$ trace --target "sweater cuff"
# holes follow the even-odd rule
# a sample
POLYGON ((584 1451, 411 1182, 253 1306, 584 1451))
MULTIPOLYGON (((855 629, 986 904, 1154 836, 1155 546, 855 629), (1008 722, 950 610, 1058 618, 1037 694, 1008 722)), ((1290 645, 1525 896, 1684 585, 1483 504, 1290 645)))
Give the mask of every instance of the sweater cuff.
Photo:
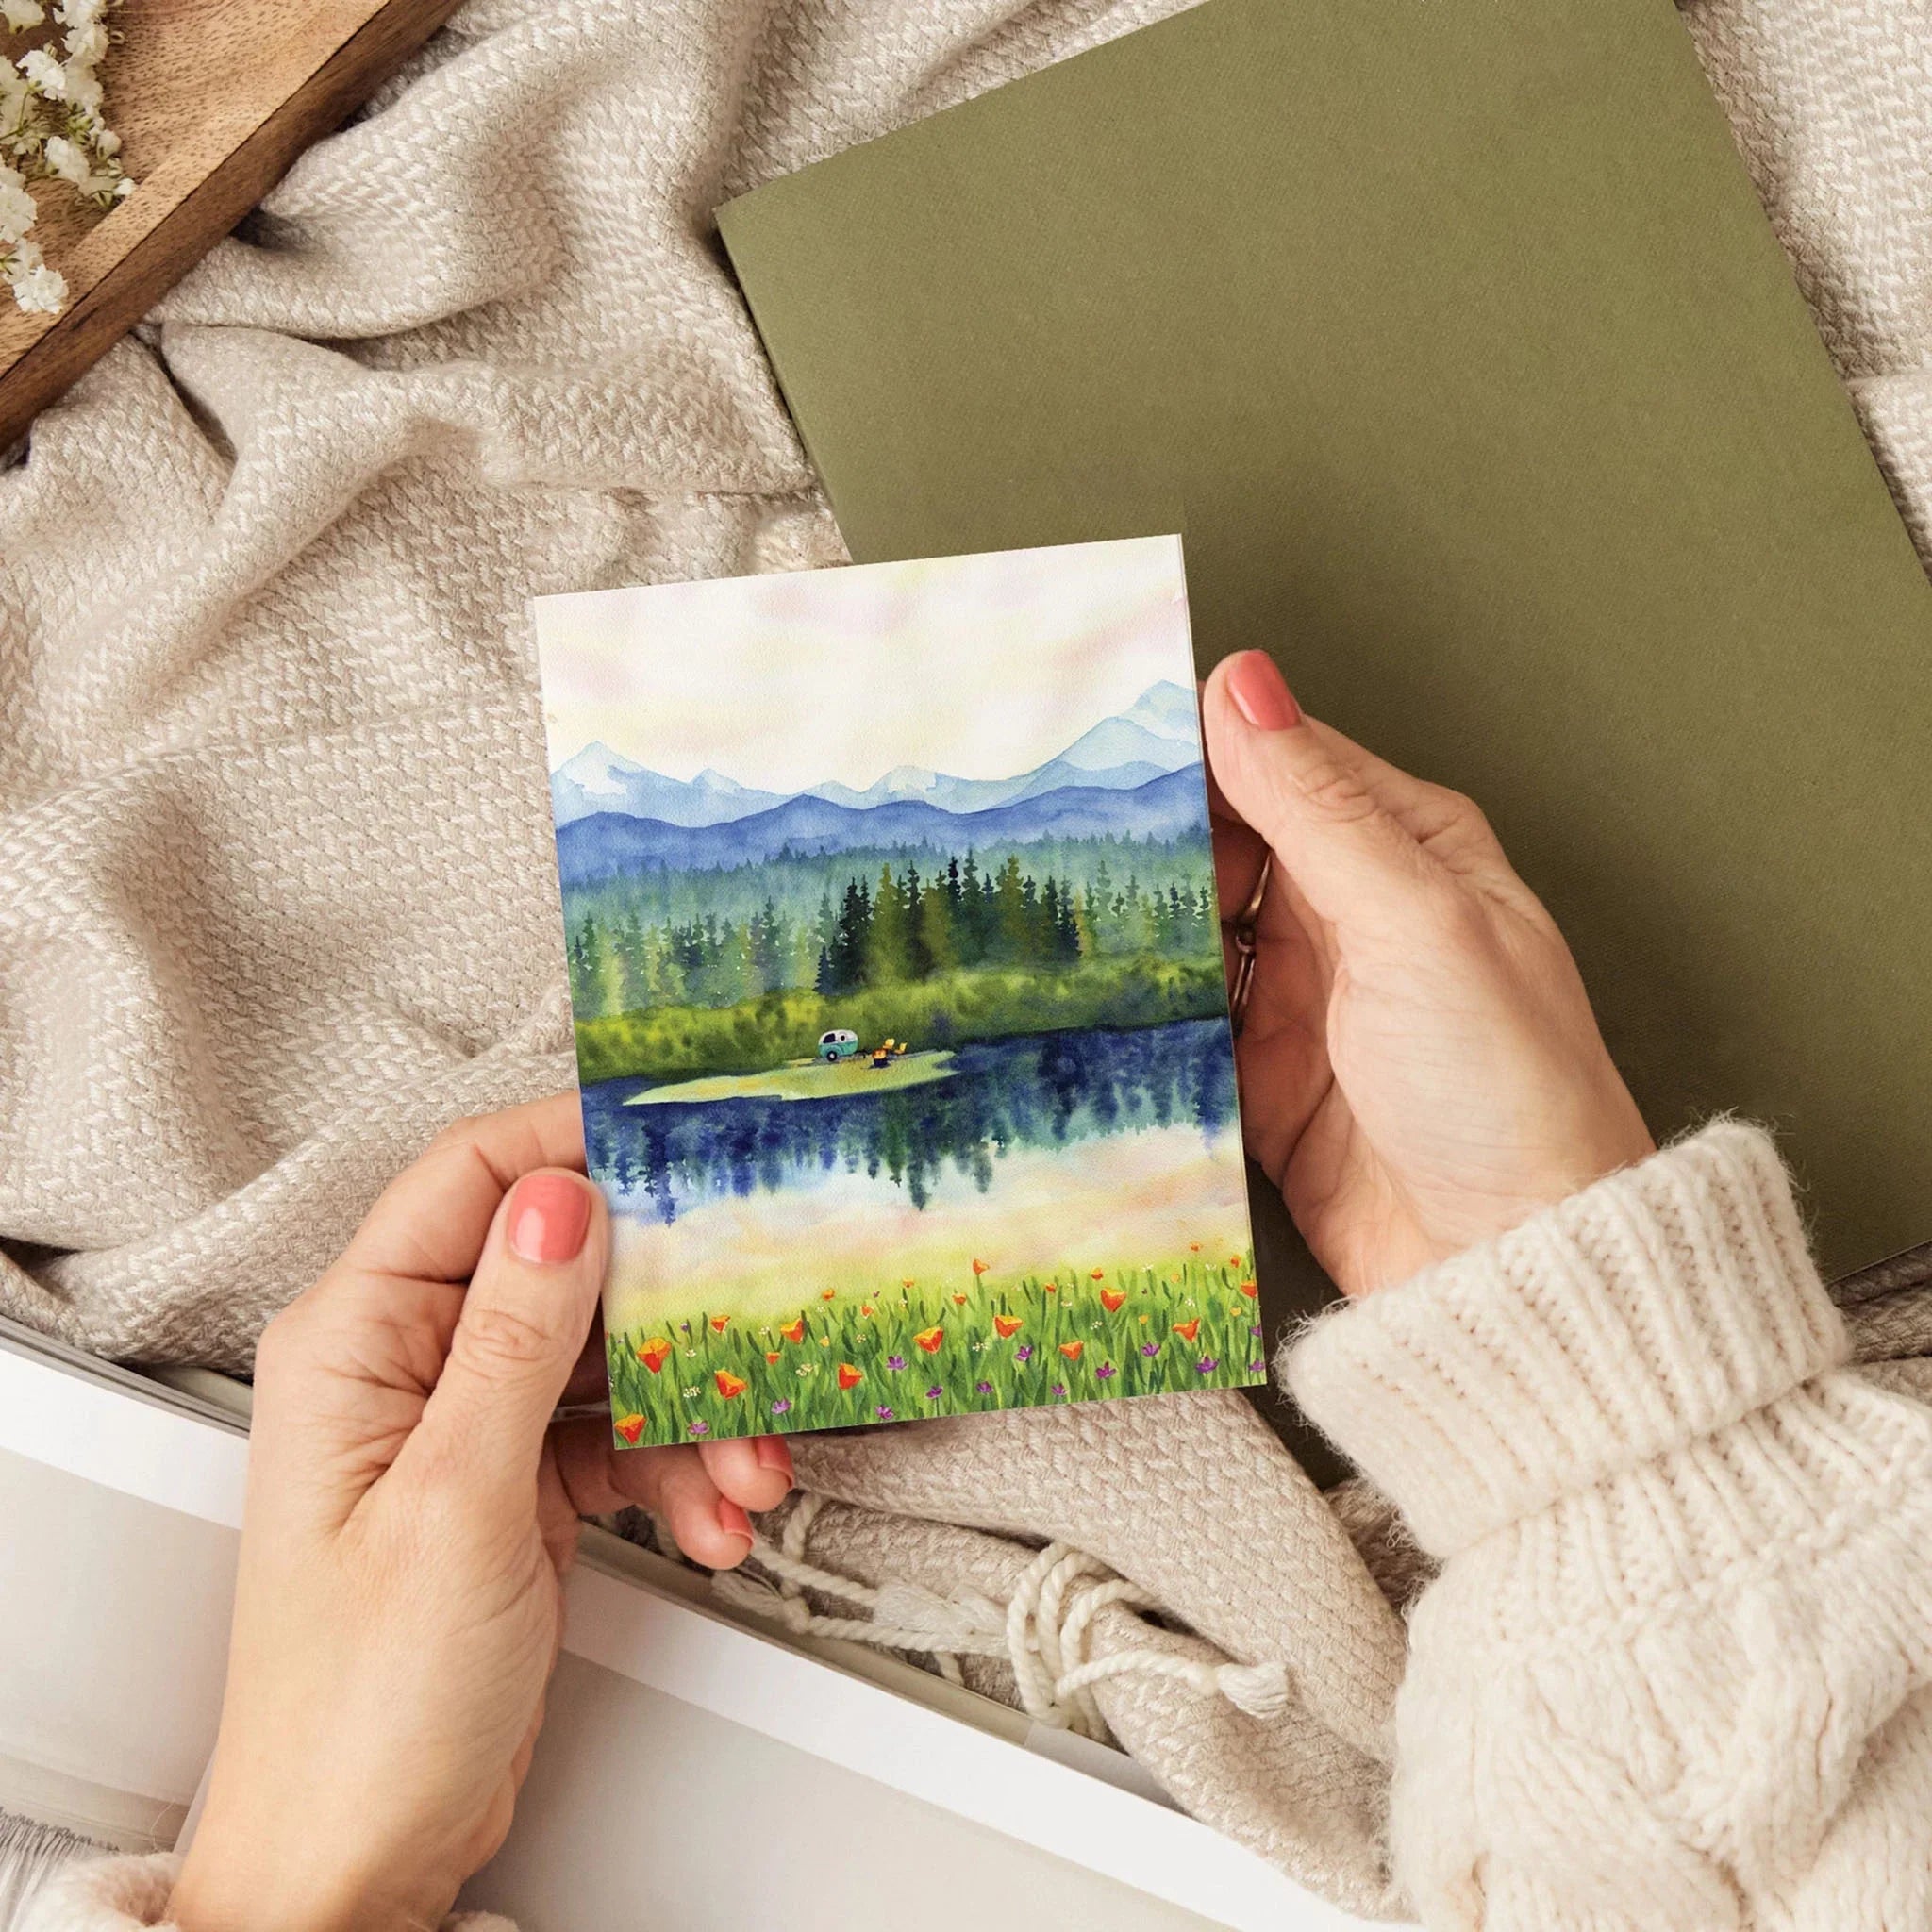
POLYGON ((1847 1359, 1846 1333, 1811 1260, 1785 1172, 1766 1133, 1724 1120, 1633 1168, 1615 1174, 1504 1235, 1317 1321, 1284 1357, 1283 1374, 1304 1410, 1400 1508, 1420 1544, 1444 1557, 1513 1522, 1736 1422, 1847 1359))

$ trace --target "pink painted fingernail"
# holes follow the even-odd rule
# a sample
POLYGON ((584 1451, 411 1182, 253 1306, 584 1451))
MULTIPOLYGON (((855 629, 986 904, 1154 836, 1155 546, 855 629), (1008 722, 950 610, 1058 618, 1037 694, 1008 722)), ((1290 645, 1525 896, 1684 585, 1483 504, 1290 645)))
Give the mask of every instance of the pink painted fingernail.
POLYGON ((520 1178, 512 1191, 507 1226, 508 1245, 524 1260, 540 1264, 554 1264, 574 1259, 582 1251, 591 1217, 591 1201, 587 1184, 562 1174, 536 1174, 520 1178))
POLYGON ((715 1513, 721 1528, 727 1534, 743 1538, 749 1545, 753 1539, 753 1530, 748 1515, 742 1507, 729 1499, 720 1497, 715 1513))
POLYGON ((1243 717, 1254 727, 1270 732, 1291 728, 1301 722, 1303 714, 1274 660, 1260 651, 1247 651, 1232 658, 1226 680, 1227 691, 1243 717))
POLYGON ((795 1472, 790 1448, 780 1437, 757 1438, 756 1444, 758 1459, 761 1467, 782 1473, 789 1486, 794 1479, 795 1472))

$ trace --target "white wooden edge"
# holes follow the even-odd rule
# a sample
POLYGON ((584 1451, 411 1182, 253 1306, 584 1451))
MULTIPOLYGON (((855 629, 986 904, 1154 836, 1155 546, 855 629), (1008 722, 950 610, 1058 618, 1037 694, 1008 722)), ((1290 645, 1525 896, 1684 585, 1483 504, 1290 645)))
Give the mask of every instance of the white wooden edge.
MULTIPOLYGON (((569 1581, 564 1647, 591 1662, 1241 1932, 1361 1932, 1368 1923, 1338 1910, 1208 1826, 1047 1755, 1014 1743, 792 1651, 635 1581, 579 1565, 569 1581)), ((0 1447, 127 1494, 239 1530, 246 1474, 246 1438, 177 1412, 126 1397, 64 1369, 0 1349, 0 1447)))

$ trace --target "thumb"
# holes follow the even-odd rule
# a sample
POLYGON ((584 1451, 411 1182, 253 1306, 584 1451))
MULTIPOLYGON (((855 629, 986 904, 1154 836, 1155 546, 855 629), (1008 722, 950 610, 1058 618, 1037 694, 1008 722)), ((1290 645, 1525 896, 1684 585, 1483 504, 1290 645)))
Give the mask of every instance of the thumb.
POLYGON ((535 1480, 547 1427, 585 1342, 603 1282, 609 1242, 608 1210, 600 1193, 582 1175, 564 1169, 542 1169, 521 1175, 501 1203, 472 1277, 446 1359, 415 1433, 425 1452, 452 1454, 475 1479, 491 1488, 521 1489, 535 1480))
POLYGON ((1377 796, 1372 769, 1348 740, 1304 715, 1272 659, 1257 650, 1239 654, 1217 666, 1202 693, 1205 738, 1212 774, 1226 803, 1267 844, 1317 916, 1338 928, 1362 935, 1411 929, 1419 897, 1428 890, 1436 869, 1418 842, 1377 796))

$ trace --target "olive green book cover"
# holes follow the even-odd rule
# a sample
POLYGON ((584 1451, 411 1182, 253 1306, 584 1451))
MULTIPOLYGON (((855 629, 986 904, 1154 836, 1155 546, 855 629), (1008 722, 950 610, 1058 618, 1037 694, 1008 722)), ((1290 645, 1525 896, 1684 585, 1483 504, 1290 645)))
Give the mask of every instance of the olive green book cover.
POLYGON ((1183 530, 1200 668, 1243 647, 1273 651, 1307 706, 1401 764, 1474 794, 1574 945, 1611 1045, 1660 1137, 1724 1108, 1774 1124, 1804 1184, 1826 1270, 1841 1274, 1932 1237, 1932 824, 1923 773, 1932 702, 1932 594, 1669 0, 1211 0, 1200 7, 740 197, 719 214, 725 245, 854 557, 861 562, 1183 530))

